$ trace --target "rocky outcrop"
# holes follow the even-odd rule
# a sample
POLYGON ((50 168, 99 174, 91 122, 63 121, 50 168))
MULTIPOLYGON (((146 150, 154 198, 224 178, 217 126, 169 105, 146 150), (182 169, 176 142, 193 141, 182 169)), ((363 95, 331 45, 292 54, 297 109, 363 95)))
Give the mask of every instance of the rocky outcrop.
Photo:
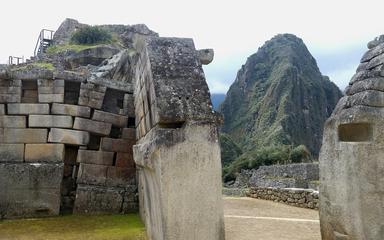
POLYGON ((242 146, 245 152, 264 146, 279 145, 305 145, 315 157, 318 153, 321 145, 323 124, 332 112, 337 102, 342 95, 339 89, 326 77, 321 75, 315 60, 311 55, 302 40, 291 34, 280 34, 268 41, 254 54, 249 57, 238 73, 235 81, 230 88, 220 110, 224 116, 224 124, 221 131, 229 134, 234 140, 242 146))
POLYGON ((383 147, 384 131, 384 84, 384 60, 384 37, 380 36, 368 44, 369 50, 362 58, 361 62, 346 91, 346 96, 339 101, 332 115, 326 122, 324 131, 323 144, 320 154, 320 215, 322 239, 326 240, 335 239, 348 239, 352 240, 365 239, 373 239, 378 240, 384 238, 384 193, 383 189, 384 183, 383 173, 384 169, 383 159, 384 153, 383 147))

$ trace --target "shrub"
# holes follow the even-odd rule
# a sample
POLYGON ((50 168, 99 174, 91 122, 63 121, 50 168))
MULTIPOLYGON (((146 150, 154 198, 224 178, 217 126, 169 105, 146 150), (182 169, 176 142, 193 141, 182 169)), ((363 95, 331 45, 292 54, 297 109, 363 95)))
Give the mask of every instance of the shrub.
POLYGON ((76 44, 95 44, 106 43, 111 42, 112 38, 112 35, 107 31, 99 27, 95 26, 87 26, 85 27, 80 29, 73 34, 70 41, 76 44))
POLYGON ((306 146, 302 145, 300 145, 292 149, 290 156, 291 162, 295 163, 304 162, 310 159, 311 155, 309 151, 306 146))

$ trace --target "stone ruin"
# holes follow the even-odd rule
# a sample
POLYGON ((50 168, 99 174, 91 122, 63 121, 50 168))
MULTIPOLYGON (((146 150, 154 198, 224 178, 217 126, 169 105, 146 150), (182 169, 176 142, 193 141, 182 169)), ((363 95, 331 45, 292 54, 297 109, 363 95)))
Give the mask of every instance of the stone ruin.
POLYGON ((346 91, 346 96, 339 101, 331 117, 327 120, 324 131, 323 144, 320 155, 320 216, 322 240, 360 240, 364 239, 377 240, 384 240, 384 99, 384 36, 381 36, 367 44, 369 49, 363 56, 361 62, 346 91))
MULTIPOLYGON (((144 25, 125 26, 121 25, 105 25, 101 27, 117 35, 122 42, 97 46, 77 52, 69 50, 54 54, 42 53, 26 64, 14 66, 0 66, 0 218, 52 216, 67 212, 92 214, 99 213, 123 213, 137 211, 140 204, 140 214, 146 226, 149 239, 183 240, 194 239, 205 240, 224 240, 224 225, 221 195, 221 166, 217 127, 222 120, 212 109, 209 90, 205 80, 202 64, 209 64, 213 58, 213 50, 196 50, 192 39, 160 37, 144 25), (54 69, 46 69, 41 63, 54 65, 54 69)), ((53 46, 67 44, 73 32, 85 25, 68 18, 56 32, 53 39, 53 46)))

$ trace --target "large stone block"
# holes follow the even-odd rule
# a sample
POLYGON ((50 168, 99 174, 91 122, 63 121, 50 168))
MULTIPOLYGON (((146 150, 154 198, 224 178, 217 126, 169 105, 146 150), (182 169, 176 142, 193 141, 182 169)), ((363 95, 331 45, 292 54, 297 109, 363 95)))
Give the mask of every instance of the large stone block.
POLYGON ((78 184, 99 185, 104 186, 106 183, 108 166, 102 165, 89 164, 81 163, 79 169, 77 177, 77 182, 78 184))
POLYGON ((3 138, 1 139, 3 143, 46 143, 47 141, 47 136, 48 130, 46 129, 41 129, 19 128, 21 129, 15 128, 4 128, 3 130, 2 128, 3 134, 3 138))
POLYGON ((19 104, 11 103, 12 104, 7 104, 8 114, 13 115, 20 115, 39 114, 45 114, 45 115, 49 114, 50 109, 48 104, 33 104, 23 103, 19 104))
POLYGON ((41 103, 63 103, 64 101, 64 93, 62 94, 40 94, 39 92, 38 97, 38 101, 41 103))
POLYGON ((153 128, 134 148, 134 158, 138 169, 139 181, 140 213, 145 222, 148 235, 151 239, 184 240, 224 240, 224 221, 222 199, 220 147, 218 143, 217 130, 215 124, 191 124, 179 129, 163 129, 153 128))
POLYGON ((132 153, 132 147, 135 142, 131 140, 127 139, 122 139, 106 138, 102 138, 101 141, 100 145, 100 149, 104 151, 117 152, 132 153))
POLYGON ((53 103, 52 106, 52 111, 51 109, 52 114, 61 115, 68 115, 78 117, 89 118, 91 113, 91 109, 90 108, 85 106, 81 106, 66 104, 53 103))
POLYGON ((24 144, 0 144, 0 162, 23 162, 24 160, 24 144))
POLYGON ((99 85, 91 83, 81 83, 79 101, 79 105, 88 106, 92 108, 101 109, 101 108, 103 104, 104 96, 106 91, 106 87, 99 85))
POLYGON ((128 139, 134 141, 136 141, 136 129, 134 128, 123 128, 122 132, 122 136, 120 136, 124 139, 128 139))
POLYGON ((14 116, 4 115, 0 115, 0 128, 26 128, 26 117, 24 116, 14 116))
POLYGON ((133 168, 135 167, 135 163, 133 159, 133 154, 131 153, 124 153, 118 152, 116 156, 116 164, 115 162, 116 167, 127 168, 133 168))
POLYGON ((76 117, 75 120, 73 128, 76 129, 86 131, 99 135, 105 136, 109 135, 112 127, 112 124, 98 121, 95 121, 87 119, 76 117))
POLYGON ((4 115, 5 113, 5 108, 4 104, 0 104, 0 115, 4 115))
POLYGON ((114 166, 109 166, 107 170, 107 172, 106 185, 112 187, 121 187, 123 188, 130 185, 135 185, 136 183, 136 169, 134 168, 125 168, 114 166))
POLYGON ((49 216, 59 215, 60 206, 60 190, 63 172, 63 164, 47 164, 37 163, 29 164, 25 163, 9 164, 10 163, 2 164, 0 162, 0 212, 3 213, 5 218, 17 218, 49 216))
POLYGON ((58 128, 72 128, 73 124, 73 121, 71 116, 67 116, 49 115, 29 115, 29 127, 42 127, 53 128, 51 127, 58 128))
POLYGON ((112 113, 95 110, 95 111, 92 118, 93 120, 98 121, 110 123, 115 126, 123 128, 127 126, 128 121, 128 117, 126 116, 121 115, 112 113))
POLYGON ((57 143, 62 143, 72 145, 87 145, 89 142, 90 136, 88 132, 82 131, 70 130, 66 129, 52 128, 49 133, 48 142, 57 143))
POLYGON ((121 212, 123 201, 124 193, 124 189, 113 189, 104 187, 96 186, 91 186, 79 184, 77 188, 76 193, 76 197, 74 209, 74 213, 91 214, 103 214, 107 213, 109 214, 114 213, 116 214, 121 212))
POLYGON ((64 144, 26 144, 25 149, 25 162, 37 162, 58 163, 62 163, 64 160, 64 148, 65 150, 64 144))
POLYGON ((80 163, 92 164, 101 165, 105 165, 112 166, 113 164, 114 157, 114 153, 112 152, 99 151, 87 150, 79 150, 78 153, 77 158, 77 162, 80 163))

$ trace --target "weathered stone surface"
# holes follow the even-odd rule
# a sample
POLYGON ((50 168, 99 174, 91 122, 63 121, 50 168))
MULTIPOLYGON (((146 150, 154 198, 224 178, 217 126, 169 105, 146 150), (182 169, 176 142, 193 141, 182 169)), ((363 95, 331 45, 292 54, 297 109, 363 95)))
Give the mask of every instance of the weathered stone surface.
POLYGON ((115 114, 107 112, 99 111, 100 110, 95 110, 95 111, 92 118, 93 120, 103 122, 110 123, 115 126, 123 128, 127 126, 128 121, 128 117, 123 115, 115 114))
POLYGON ((123 114, 129 117, 135 117, 134 101, 134 97, 133 94, 126 94, 124 95, 123 110, 123 114))
POLYGON ((124 168, 133 168, 135 167, 135 163, 133 159, 133 155, 131 151, 131 153, 126 153, 118 152, 116 156, 116 162, 115 166, 117 167, 124 168))
POLYGON ((251 187, 247 195, 249 197, 261 199, 270 200, 298 207, 314 209, 318 209, 319 205, 319 192, 311 189, 289 188, 283 188, 261 187, 251 187))
POLYGON ((46 129, 40 129, 18 128, 4 128, 3 130, 2 128, 2 133, 0 136, 2 135, 2 139, 0 141, 4 143, 46 143, 47 141, 47 134, 48 130, 46 129))
POLYGON ((38 101, 41 103, 63 103, 64 101, 64 94, 39 94, 38 97, 38 101))
POLYGON ((384 35, 383 35, 376 37, 374 40, 370 41, 367 45, 368 49, 371 49, 376 47, 382 43, 384 43, 384 35))
POLYGON ((64 159, 64 144, 26 144, 25 147, 25 162, 37 162, 58 163, 63 163, 64 159))
POLYGON ((374 107, 384 107, 384 92, 372 90, 368 90, 366 91, 360 92, 348 97, 347 107, 348 106, 349 107, 357 105, 371 106, 374 107))
POLYGON ((0 164, 0 211, 4 216, 6 218, 29 217, 54 216, 59 214, 60 204, 60 188, 63 172, 63 164, 44 164, 40 163, 26 164, 19 164, 0 164))
POLYGON ((134 70, 140 78, 136 80, 135 98, 136 114, 142 108, 152 109, 156 116, 151 125, 155 125, 158 122, 165 124, 194 120, 217 121, 216 117, 212 110, 211 101, 209 97, 209 91, 198 55, 193 43, 192 39, 166 38, 148 38, 144 40, 138 39, 135 46, 140 54, 139 61, 142 63, 136 65, 134 70), (143 100, 147 102, 143 106, 143 100), (146 90, 142 90, 145 85, 146 90))
POLYGON ((381 65, 383 65, 384 61, 384 54, 380 54, 382 55, 379 55, 371 59, 368 63, 366 67, 366 69, 370 69, 369 70, 381 65))
POLYGON ((384 78, 382 77, 378 78, 369 78, 362 81, 357 82, 347 88, 346 93, 348 95, 352 95, 361 92, 369 90, 375 90, 384 92, 384 78))
POLYGON ((139 178, 140 212, 145 222, 148 234, 153 239, 160 238, 170 240, 183 239, 220 240, 224 239, 224 226, 222 202, 222 190, 220 164, 220 149, 217 139, 216 126, 208 125, 188 125, 180 129, 152 129, 134 148, 134 158, 138 168, 139 178))
POLYGON ((85 150, 79 150, 78 153, 77 158, 77 162, 80 163, 103 165, 112 166, 113 164, 114 157, 114 153, 112 152, 101 151, 85 150))
POLYGON ((34 65, 30 65, 26 67, 28 68, 18 69, 12 69, 10 73, 10 77, 13 79, 26 80, 47 79, 53 79, 53 71, 48 69, 38 67, 32 66, 34 65))
POLYGON ((52 114, 63 115, 68 115, 72 116, 79 117, 89 118, 91 113, 91 109, 90 108, 85 106, 81 106, 66 104, 53 103, 52 106, 52 111, 51 109, 52 114))
POLYGON ((361 63, 367 62, 371 60, 373 58, 384 53, 384 42, 382 43, 381 43, 375 47, 366 52, 361 59, 361 63))
POLYGON ((89 142, 90 137, 88 132, 64 129, 56 128, 52 128, 49 133, 48 142, 57 143, 62 143, 72 145, 87 145, 89 142))
POLYGON ((100 165, 90 164, 81 163, 79 169, 77 177, 77 182, 78 184, 97 185, 105 186, 106 181, 107 177, 107 172, 108 166, 104 165, 100 165))
POLYGON ((214 50, 212 49, 201 49, 203 50, 198 50, 198 56, 201 63, 201 64, 206 65, 210 64, 213 61, 214 57, 214 50))
POLYGON ((45 127, 50 128, 54 127, 57 128, 72 128, 73 124, 73 121, 71 116, 67 116, 49 115, 29 115, 29 127, 45 127))
POLYGON ((125 139, 104 138, 103 138, 102 137, 100 145, 100 149, 104 151, 119 152, 132 153, 132 147, 135 142, 131 140, 125 139))
POLYGON ((73 54, 72 54, 66 59, 72 67, 73 68, 79 66, 87 66, 88 64, 96 66, 100 65, 105 59, 109 59, 110 58, 119 52, 120 52, 120 49, 113 47, 105 45, 101 45, 101 46, 94 47, 82 50, 73 54))
POLYGON ((136 169, 134 168, 125 168, 114 166, 109 166, 107 170, 107 172, 106 185, 112 187, 121 187, 123 188, 130 185, 135 185, 136 183, 136 169))
MULTIPOLYGON (((382 239, 384 235, 384 204, 384 180, 383 176, 384 168, 383 160, 384 152, 383 146, 384 142, 384 93, 378 89, 382 87, 382 79, 377 77, 377 68, 365 71, 360 80, 356 82, 356 77, 352 78, 348 92, 354 94, 341 99, 337 108, 325 124, 323 143, 319 158, 320 168, 320 218, 322 239, 326 240, 337 239, 348 239, 352 240, 369 239, 382 239)), ((371 42, 370 47, 380 46, 383 35, 371 42)), ((380 55, 371 59, 367 64, 377 65, 380 55)))
POLYGON ((126 139, 128 139, 134 141, 136 140, 136 132, 135 128, 123 128, 122 133, 122 134, 121 138, 126 139))
POLYGON ((0 144, 0 162, 23 162, 24 160, 24 144, 0 144))
POLYGON ((48 104, 28 104, 20 103, 22 104, 10 103, 12 104, 7 104, 8 114, 13 115, 20 115, 39 114, 45 114, 45 115, 49 114, 50 109, 48 104))
POLYGON ((76 117, 75 120, 73 128, 76 129, 90 132, 96 134, 100 135, 105 136, 109 135, 111 130, 112 124, 99 121, 95 121, 87 119, 76 117))
POLYGON ((84 185, 81 184, 77 187, 75 204, 74 213, 85 213, 89 214, 114 213, 116 214, 121 212, 122 208, 124 193, 124 189, 113 189, 104 187, 84 185))
POLYGON ((79 101, 79 105, 88 106, 92 108, 101 109, 103 102, 106 89, 106 87, 101 85, 90 83, 81 83, 79 101))
POLYGON ((5 108, 4 104, 0 104, 0 115, 4 115, 5 113, 5 108))
POLYGON ((24 116, 11 116, 4 115, 0 116, 0 128, 25 128, 26 126, 26 117, 24 116))

